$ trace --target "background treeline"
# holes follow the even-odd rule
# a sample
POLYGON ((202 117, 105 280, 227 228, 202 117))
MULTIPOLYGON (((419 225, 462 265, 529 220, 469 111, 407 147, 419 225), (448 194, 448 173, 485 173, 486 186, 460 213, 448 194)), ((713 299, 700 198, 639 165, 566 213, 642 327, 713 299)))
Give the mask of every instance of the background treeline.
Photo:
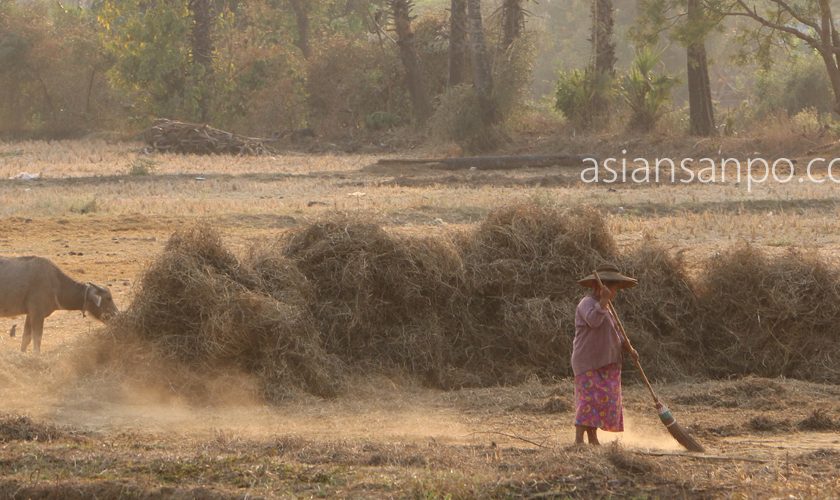
POLYGON ((807 131, 834 127, 830 115, 837 100, 831 83, 840 72, 818 49, 823 46, 817 30, 835 2, 805 1, 793 6, 778 0, 761 0, 749 9, 736 0, 326 0, 92 0, 84 1, 0 0, 0 137, 71 137, 98 130, 135 132, 157 117, 206 122, 247 135, 281 137, 309 127, 322 137, 368 139, 396 131, 412 137, 434 137, 476 149, 491 147, 528 120, 557 124, 557 130, 665 130, 702 135, 746 133, 769 116, 797 117, 793 124, 807 131))

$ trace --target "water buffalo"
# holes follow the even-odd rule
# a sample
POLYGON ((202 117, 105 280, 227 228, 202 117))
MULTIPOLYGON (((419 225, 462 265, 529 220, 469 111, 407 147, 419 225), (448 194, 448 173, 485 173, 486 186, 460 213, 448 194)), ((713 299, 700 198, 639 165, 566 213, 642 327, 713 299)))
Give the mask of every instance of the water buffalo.
POLYGON ((44 319, 57 310, 81 310, 83 317, 87 311, 96 319, 104 322, 116 314, 118 310, 108 289, 91 283, 79 283, 68 276, 49 260, 41 257, 28 256, 26 257, 6 258, 0 257, 0 317, 9 317, 25 314, 26 318, 22 338, 21 349, 24 353, 32 339, 34 352, 39 353, 43 329, 44 319))

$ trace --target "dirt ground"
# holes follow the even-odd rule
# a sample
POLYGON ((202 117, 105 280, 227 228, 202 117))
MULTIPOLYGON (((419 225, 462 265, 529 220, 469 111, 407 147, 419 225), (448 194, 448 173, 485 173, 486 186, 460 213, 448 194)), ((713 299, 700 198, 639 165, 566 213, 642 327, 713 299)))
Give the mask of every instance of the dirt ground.
MULTIPOLYGON (((419 497, 554 497, 827 498, 840 496, 840 387, 791 380, 754 378, 657 384, 656 388, 684 428, 708 449, 704 454, 685 454, 658 420, 647 393, 628 366, 625 373, 626 433, 602 436, 602 447, 574 447, 572 388, 570 380, 531 380, 520 386, 442 392, 425 388, 410 380, 382 377, 359 378, 350 392, 330 401, 303 395, 273 407, 241 395, 250 381, 236 375, 222 381, 225 396, 212 406, 192 407, 172 394, 80 375, 73 357, 101 332, 98 324, 76 312, 58 312, 47 319, 41 356, 19 353, 19 339, 5 334, 14 323, 22 330, 23 318, 0 318, 0 484, 0 498, 251 498, 284 496, 419 497)), ((629 246, 652 236, 694 265, 735 241, 747 240, 775 252, 793 246, 812 248, 833 261, 840 255, 840 216, 837 187, 804 183, 762 186, 750 192, 737 185, 587 186, 569 169, 536 169, 512 172, 448 172, 428 168, 382 169, 368 156, 295 156, 253 159, 140 156, 138 145, 77 142, 0 144, 0 173, 5 179, 26 171, 40 174, 39 180, 0 179, 0 255, 40 255, 50 258, 74 278, 109 285, 119 306, 128 304, 140 273, 161 249, 174 230, 195 223, 212 223, 233 249, 243 249, 336 210, 361 213, 395 231, 432 233, 471 226, 500 204, 528 199, 551 200, 570 206, 591 205, 602 209, 620 246, 629 246)))

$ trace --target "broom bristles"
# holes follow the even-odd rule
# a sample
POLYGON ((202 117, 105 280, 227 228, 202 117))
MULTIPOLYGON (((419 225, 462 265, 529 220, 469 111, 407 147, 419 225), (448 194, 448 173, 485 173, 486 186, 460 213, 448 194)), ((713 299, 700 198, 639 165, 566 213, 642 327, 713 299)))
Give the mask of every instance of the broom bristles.
POLYGON ((705 452, 704 447, 698 442, 684 429, 678 424, 675 421, 672 425, 667 427, 669 432, 673 438, 689 451, 696 452, 705 452))
POLYGON ((663 405, 659 411, 659 415, 660 419, 674 439, 689 451, 696 452, 703 452, 705 451, 704 447, 697 442, 689 433, 678 424, 668 408, 663 405))

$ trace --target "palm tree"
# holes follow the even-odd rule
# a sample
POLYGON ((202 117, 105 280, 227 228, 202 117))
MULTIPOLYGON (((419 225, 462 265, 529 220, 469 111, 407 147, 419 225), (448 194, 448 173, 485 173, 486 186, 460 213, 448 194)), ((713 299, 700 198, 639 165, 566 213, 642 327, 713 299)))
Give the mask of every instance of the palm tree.
POLYGON ((493 80, 489 57, 487 51, 484 35, 480 0, 467 0, 468 32, 471 50, 473 71, 473 82, 480 103, 482 120, 485 125, 491 125, 498 122, 498 116, 493 98, 493 80))
POLYGON ((463 83, 467 80, 466 70, 467 66, 467 7, 466 0, 451 0, 450 15, 449 63, 449 79, 448 83, 450 87, 463 83))

